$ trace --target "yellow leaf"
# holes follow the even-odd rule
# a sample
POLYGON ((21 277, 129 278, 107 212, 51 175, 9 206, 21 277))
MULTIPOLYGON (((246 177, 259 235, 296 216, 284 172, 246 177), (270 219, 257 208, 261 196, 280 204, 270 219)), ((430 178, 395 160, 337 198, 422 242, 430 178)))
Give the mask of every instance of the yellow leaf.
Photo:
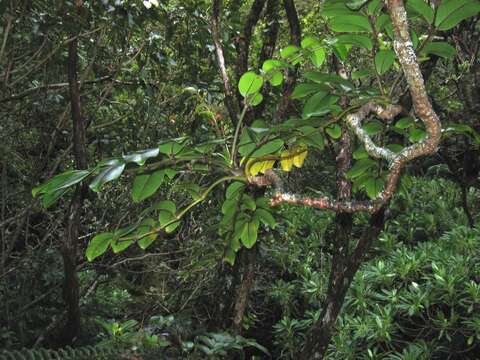
POLYGON ((263 166, 261 170, 261 171, 264 175, 266 171, 272 169, 275 163, 275 160, 268 160, 270 161, 265 161, 263 162, 263 166))
POLYGON ((299 153, 300 150, 301 152, 301 149, 296 149, 296 154, 293 158, 293 163, 296 167, 301 168, 306 157, 308 153, 308 152, 305 148, 305 151, 299 153))
POLYGON ((273 168, 275 161, 273 160, 263 161, 259 161, 253 162, 256 160, 250 160, 249 163, 255 162, 251 166, 247 165, 247 167, 249 170, 249 175, 254 176, 255 176, 259 173, 264 173, 268 170, 272 168, 273 168))
POLYGON ((282 170, 287 172, 291 171, 291 170, 293 166, 293 159, 291 155, 290 151, 286 150, 281 153, 282 160, 280 161, 282 170))

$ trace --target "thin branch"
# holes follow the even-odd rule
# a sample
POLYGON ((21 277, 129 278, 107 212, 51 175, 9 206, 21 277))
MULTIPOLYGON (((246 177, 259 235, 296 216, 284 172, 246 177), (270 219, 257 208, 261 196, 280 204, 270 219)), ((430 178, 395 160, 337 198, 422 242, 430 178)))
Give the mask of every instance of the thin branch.
POLYGON ((13 18, 11 15, 7 15, 7 22, 4 33, 2 44, 0 50, 0 65, 2 62, 2 60, 5 50, 9 34, 12 26, 13 18))
MULTIPOLYGON (((11 96, 6 98, 0 99, 0 103, 2 103, 21 99, 31 94, 44 90, 53 90, 58 89, 65 88, 69 86, 68 81, 63 83, 58 83, 42 85, 36 87, 30 88, 20 93, 11 96)), ((110 75, 108 75, 92 80, 85 81, 81 84, 93 84, 105 81, 110 79, 113 77, 110 75)))
MULTIPOLYGON (((278 105, 274 117, 274 122, 278 123, 283 119, 291 103, 291 95, 296 84, 298 65, 293 69, 289 69, 285 81, 283 89, 283 96, 278 105)), ((290 41, 296 46, 300 46, 301 38, 301 28, 300 23, 295 5, 294 0, 284 0, 284 6, 290 29, 290 41)))
POLYGON ((211 31, 212 37, 215 47, 219 67, 223 82, 225 95, 225 105, 226 107, 233 125, 236 126, 238 119, 238 105, 235 100, 234 94, 230 80, 227 71, 223 49, 220 39, 220 16, 222 4, 222 0, 214 0, 213 2, 211 20, 211 31))

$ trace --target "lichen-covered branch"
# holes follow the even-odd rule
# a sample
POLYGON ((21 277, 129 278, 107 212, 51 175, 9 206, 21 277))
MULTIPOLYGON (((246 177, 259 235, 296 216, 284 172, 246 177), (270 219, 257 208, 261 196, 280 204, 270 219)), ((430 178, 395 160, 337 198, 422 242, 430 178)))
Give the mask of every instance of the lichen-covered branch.
POLYGON ((369 102, 361 107, 357 112, 347 115, 346 120, 358 138, 364 146, 368 154, 375 158, 381 158, 391 162, 395 158, 395 153, 386 148, 377 146, 362 127, 362 122, 371 112, 375 113, 378 117, 384 120, 391 120, 402 111, 401 106, 396 105, 392 105, 385 108, 377 104, 369 102))
POLYGON ((368 114, 372 112, 382 119, 391 119, 402 111, 400 106, 389 106, 385 108, 374 103, 368 103, 362 106, 358 111, 347 116, 346 121, 352 128, 357 137, 363 144, 369 154, 373 157, 387 160, 389 164, 389 171, 384 189, 375 199, 364 201, 348 201, 336 200, 329 197, 310 197, 284 192, 280 177, 273 171, 267 172, 262 180, 257 177, 248 178, 251 183, 259 185, 272 184, 275 190, 271 202, 272 206, 284 204, 302 205, 322 209, 330 209, 338 212, 351 213, 361 211, 376 213, 393 195, 397 186, 401 171, 406 164, 414 159, 436 152, 441 136, 441 126, 439 118, 435 113, 428 98, 423 78, 410 37, 406 13, 403 0, 386 0, 387 6, 393 24, 395 37, 394 48, 408 84, 416 115, 420 118, 425 127, 427 135, 425 139, 403 149, 400 153, 396 154, 385 148, 376 145, 361 126, 361 122, 368 114))

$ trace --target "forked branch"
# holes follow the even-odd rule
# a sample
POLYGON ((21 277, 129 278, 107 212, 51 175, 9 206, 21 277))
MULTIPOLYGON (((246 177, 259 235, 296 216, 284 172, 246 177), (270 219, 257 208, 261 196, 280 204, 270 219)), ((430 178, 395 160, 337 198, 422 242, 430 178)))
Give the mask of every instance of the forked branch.
POLYGON ((433 109, 427 94, 423 78, 409 33, 407 18, 403 0, 386 0, 387 6, 394 27, 394 48, 408 84, 416 115, 420 118, 425 127, 427 135, 425 139, 403 149, 400 153, 396 154, 386 148, 376 145, 361 126, 362 121, 372 112, 382 119, 390 120, 401 112, 401 106, 391 106, 383 107, 373 102, 364 105, 356 112, 350 114, 345 118, 355 134, 365 147, 366 151, 374 158, 385 159, 389 165, 389 171, 384 189, 373 200, 359 201, 342 201, 333 199, 329 197, 310 197, 284 192, 280 177, 271 170, 262 178, 252 176, 249 180, 251 184, 262 185, 269 184, 274 186, 274 194, 271 200, 272 207, 283 203, 307 206, 322 209, 330 209, 337 212, 348 213, 363 211, 374 213, 378 211, 382 206, 388 202, 395 192, 402 169, 409 162, 417 158, 436 152, 441 136, 441 126, 440 121, 433 109))

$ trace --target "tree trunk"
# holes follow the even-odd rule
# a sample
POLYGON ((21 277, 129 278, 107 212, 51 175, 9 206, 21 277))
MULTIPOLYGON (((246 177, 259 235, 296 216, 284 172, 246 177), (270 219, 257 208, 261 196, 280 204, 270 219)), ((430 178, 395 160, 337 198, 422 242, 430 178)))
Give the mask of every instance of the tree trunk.
POLYGON ((363 232, 353 253, 342 259, 337 264, 335 257, 332 262, 332 269, 329 281, 327 296, 322 305, 322 312, 318 321, 310 330, 305 345, 299 357, 302 360, 323 359, 331 339, 336 320, 339 314, 347 292, 355 275, 363 261, 372 241, 378 236, 383 228, 384 222, 384 208, 383 208, 372 216, 369 224, 363 232))
POLYGON ((244 269, 242 278, 235 295, 235 300, 233 308, 233 313, 232 330, 235 335, 241 335, 243 319, 248 303, 249 294, 253 283, 255 272, 257 252, 256 245, 251 249, 245 249, 243 253, 244 269))
MULTIPOLYGON (((81 218, 81 212, 84 200, 85 186, 80 183, 76 188, 69 207, 66 232, 64 242, 62 248, 62 254, 64 266, 64 277, 63 296, 67 309, 67 318, 63 334, 66 343, 71 343, 78 335, 80 331, 79 286, 76 269, 77 263, 78 241, 81 218)), ((77 40, 73 40, 69 45, 68 54, 68 77, 71 107, 71 113, 73 124, 73 145, 76 168, 83 169, 87 168, 85 125, 84 121, 81 115, 79 86, 77 75, 77 61, 78 57, 77 48, 77 40)))

